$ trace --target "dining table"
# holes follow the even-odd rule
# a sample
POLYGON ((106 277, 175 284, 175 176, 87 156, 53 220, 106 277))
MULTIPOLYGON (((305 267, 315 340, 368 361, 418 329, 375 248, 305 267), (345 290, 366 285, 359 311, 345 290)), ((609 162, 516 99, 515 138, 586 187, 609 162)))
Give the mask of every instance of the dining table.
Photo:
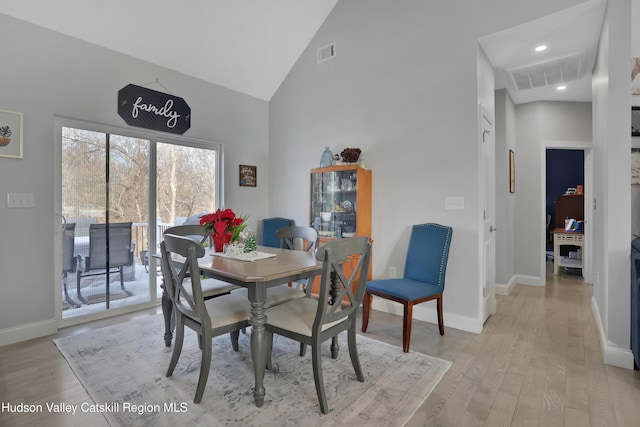
POLYGON ((267 320, 265 312, 265 303, 269 288, 307 278, 311 278, 322 273, 322 262, 317 260, 314 254, 301 251, 284 249, 262 246, 257 246, 257 255, 268 256, 263 258, 255 259, 249 256, 244 259, 237 259, 224 256, 207 248, 204 257, 198 259, 199 267, 203 275, 246 288, 250 307, 248 316, 251 326, 250 348, 255 377, 254 396, 255 403, 258 408, 263 405, 266 392, 263 383, 266 367, 267 353, 266 331, 264 326, 267 320))

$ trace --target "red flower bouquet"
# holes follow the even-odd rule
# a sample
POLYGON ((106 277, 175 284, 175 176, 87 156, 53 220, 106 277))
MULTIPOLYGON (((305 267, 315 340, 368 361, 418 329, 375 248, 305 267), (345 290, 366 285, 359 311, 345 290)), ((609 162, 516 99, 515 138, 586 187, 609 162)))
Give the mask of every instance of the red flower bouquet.
POLYGON ((245 218, 236 216, 232 209, 226 209, 223 211, 219 209, 214 213, 203 215, 200 220, 200 224, 212 237, 214 248, 216 252, 223 252, 224 244, 237 241, 240 234, 246 227, 247 225, 245 218))

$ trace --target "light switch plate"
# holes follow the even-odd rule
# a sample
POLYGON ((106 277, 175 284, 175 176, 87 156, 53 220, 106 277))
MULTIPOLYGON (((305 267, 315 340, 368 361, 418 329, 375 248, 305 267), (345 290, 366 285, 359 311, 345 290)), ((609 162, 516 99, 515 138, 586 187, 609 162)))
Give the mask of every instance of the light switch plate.
POLYGON ((7 193, 7 208, 31 208, 35 206, 35 201, 33 193, 7 193))
POLYGON ((445 210, 464 210, 464 197, 458 196, 449 196, 445 197, 445 210))

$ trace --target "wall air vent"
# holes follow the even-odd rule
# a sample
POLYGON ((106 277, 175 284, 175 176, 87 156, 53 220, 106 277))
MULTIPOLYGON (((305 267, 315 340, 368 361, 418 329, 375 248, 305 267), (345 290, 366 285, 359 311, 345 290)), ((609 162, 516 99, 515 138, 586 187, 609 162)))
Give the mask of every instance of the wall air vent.
POLYGON ((332 43, 328 45, 320 48, 319 48, 317 52, 317 62, 320 63, 335 57, 336 52, 335 49, 335 43, 332 43))
POLYGON ((552 59, 524 66, 511 68, 506 70, 515 88, 519 90, 523 90, 558 84, 581 79, 584 73, 585 62, 584 53, 580 53, 552 59))

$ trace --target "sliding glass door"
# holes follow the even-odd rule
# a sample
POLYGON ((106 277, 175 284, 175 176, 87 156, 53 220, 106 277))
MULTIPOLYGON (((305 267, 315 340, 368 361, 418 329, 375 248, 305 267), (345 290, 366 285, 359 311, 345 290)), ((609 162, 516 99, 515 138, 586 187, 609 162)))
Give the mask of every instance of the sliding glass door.
POLYGON ((59 143, 60 218, 61 236, 59 249, 62 262, 60 289, 62 325, 73 324, 156 304, 160 294, 159 263, 155 256, 166 227, 197 221, 200 214, 214 211, 221 203, 221 145, 209 142, 175 138, 169 139, 61 119, 57 128, 59 143))
POLYGON ((148 183, 150 140, 68 127, 62 127, 62 215, 67 239, 72 239, 73 245, 63 246, 62 257, 67 270, 63 272, 63 318, 143 303, 150 301, 149 281, 138 254, 147 248, 149 199, 148 183))

